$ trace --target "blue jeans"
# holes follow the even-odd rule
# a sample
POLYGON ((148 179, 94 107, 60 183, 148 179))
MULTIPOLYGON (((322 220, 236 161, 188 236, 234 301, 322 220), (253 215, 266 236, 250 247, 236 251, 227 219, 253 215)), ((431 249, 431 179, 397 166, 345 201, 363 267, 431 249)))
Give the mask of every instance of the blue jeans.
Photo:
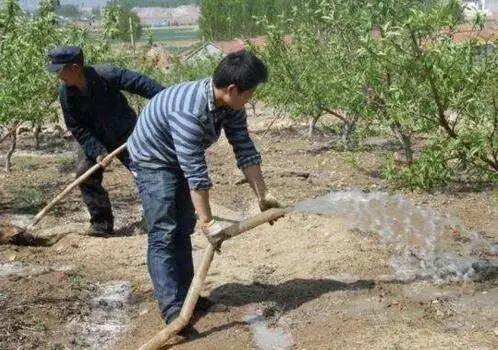
POLYGON ((136 180, 142 203, 148 234, 148 246, 147 261, 149 274, 152 280, 155 296, 158 301, 162 316, 165 321, 174 313, 181 309, 193 277, 192 247, 190 236, 193 232, 196 220, 193 206, 187 181, 180 169, 167 168, 155 169, 145 168, 133 163, 132 168, 136 175, 136 180))

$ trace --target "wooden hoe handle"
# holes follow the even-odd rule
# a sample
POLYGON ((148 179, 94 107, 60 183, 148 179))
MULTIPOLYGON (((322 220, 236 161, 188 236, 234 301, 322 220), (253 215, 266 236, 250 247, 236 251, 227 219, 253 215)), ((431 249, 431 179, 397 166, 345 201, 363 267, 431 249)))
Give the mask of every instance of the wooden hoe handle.
MULTIPOLYGON (((97 163, 89 169, 83 174, 70 184, 57 196, 42 209, 36 214, 32 223, 28 228, 28 230, 32 229, 40 220, 41 218, 45 216, 52 207, 69 193, 73 189, 84 181, 96 171, 101 168, 101 164, 97 163)), ((105 157, 103 161, 111 160, 112 159, 126 148, 126 144, 123 144, 105 157)))
MULTIPOLYGON (((155 350, 162 349, 171 337, 177 334, 188 324, 192 316, 196 304, 215 252, 215 248, 212 244, 208 244, 204 251, 201 263, 196 272, 191 284, 185 301, 182 307, 179 317, 169 324, 139 349, 142 350, 155 350)), ((248 219, 235 224, 224 230, 225 235, 223 239, 229 239, 242 233, 252 229, 260 225, 277 219, 285 215, 288 210, 284 208, 274 209, 268 210, 248 219)))

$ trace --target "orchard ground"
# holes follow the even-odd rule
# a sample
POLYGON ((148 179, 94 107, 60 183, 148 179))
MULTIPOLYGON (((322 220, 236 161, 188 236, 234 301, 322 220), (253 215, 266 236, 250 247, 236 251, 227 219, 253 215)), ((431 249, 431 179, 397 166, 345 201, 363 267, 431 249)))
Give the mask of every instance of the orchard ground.
MULTIPOLYGON (((229 309, 195 316, 195 327, 200 333, 194 339, 174 338, 171 344, 180 349, 495 349, 498 342, 498 285, 495 273, 476 281, 436 281, 429 279, 401 279, 389 263, 394 249, 374 234, 350 229, 350 223, 340 217, 293 213, 272 225, 264 225, 224 243, 221 254, 216 255, 202 293, 229 309)), ((105 186, 109 191, 115 212, 117 236, 105 239, 86 236, 88 215, 76 190, 63 200, 38 225, 36 234, 66 233, 63 238, 51 247, 0 246, 0 349, 136 349, 164 327, 153 296, 146 266, 147 237, 140 228, 140 204, 132 177, 116 160, 105 173, 105 186)), ((369 138, 362 150, 353 154, 341 150, 339 135, 317 132, 313 140, 306 139, 307 125, 274 118, 268 110, 258 108, 257 115, 249 118, 250 130, 264 158, 263 170, 271 191, 287 205, 334 191, 392 191, 380 175, 383 157, 397 150, 395 143, 386 138, 369 138)), ((45 134, 40 150, 34 152, 30 133, 21 134, 11 173, 0 173, 0 221, 19 222, 56 195, 74 178, 75 155, 73 142, 45 134)), ((398 193, 419 206, 461 219, 466 228, 474 230, 490 244, 498 244, 498 218, 497 186, 489 183, 459 183, 446 190, 431 193, 403 191, 398 193)), ((257 213, 254 195, 235 169, 231 148, 224 138, 206 152, 214 186, 211 193, 215 216, 238 220, 257 213)), ((200 233, 193 234, 195 263, 199 262, 202 249, 207 243, 200 233)), ((449 232, 444 244, 467 244, 458 232, 449 232)), ((0 147, 3 156, 9 146, 5 141, 0 147)), ((497 260, 497 255, 485 258, 497 260)))

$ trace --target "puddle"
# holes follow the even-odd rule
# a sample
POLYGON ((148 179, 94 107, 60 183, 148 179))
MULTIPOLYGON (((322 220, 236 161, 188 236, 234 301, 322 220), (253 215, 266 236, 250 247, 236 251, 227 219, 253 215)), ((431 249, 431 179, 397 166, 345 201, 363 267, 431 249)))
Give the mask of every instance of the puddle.
POLYGON ((76 269, 76 267, 71 265, 57 266, 46 266, 27 263, 21 262, 2 262, 0 265, 0 277, 18 276, 23 277, 37 275, 54 271, 63 272, 69 272, 76 269))
POLYGON ((402 279, 427 278, 439 281, 484 280, 498 277, 498 244, 491 244, 474 231, 466 229, 460 220, 449 216, 441 215, 429 208, 422 208, 399 195, 390 195, 384 192, 344 191, 346 192, 331 192, 324 196, 314 199, 306 200, 295 205, 292 209, 296 211, 320 214, 330 214, 343 217, 349 223, 351 229, 357 229, 363 232, 373 232, 379 235, 383 243, 390 245, 395 250, 389 264, 396 270, 397 277, 402 279), (449 243, 441 244, 444 239, 448 240, 448 232, 452 233, 455 239, 449 243))
POLYGON ((349 273, 340 273, 342 274, 332 275, 326 276, 326 280, 327 279, 343 283, 347 283, 348 284, 357 282, 361 279, 360 278, 349 273))
POLYGON ((269 328, 265 318, 263 315, 251 314, 247 314, 243 319, 249 326, 253 334, 255 344, 258 349, 263 350, 281 350, 290 349, 293 347, 294 343, 290 334, 286 333, 282 328, 269 328))
POLYGON ((9 215, 10 223, 12 225, 19 227, 27 227, 32 224, 32 223, 34 219, 34 215, 26 214, 11 214, 13 215, 9 215))
POLYGON ((81 320, 74 320, 68 324, 68 331, 73 340, 76 349, 112 349, 117 339, 117 334, 127 330, 131 320, 132 304, 132 295, 130 285, 127 281, 112 281, 100 286, 95 296, 90 301, 90 313, 81 320))
POLYGON ((465 289, 458 285, 446 286, 443 290, 439 287, 426 283, 416 283, 403 286, 402 290, 404 295, 408 298, 421 304, 425 313, 432 313, 434 317, 445 322, 445 326, 449 330, 455 330, 459 332, 466 331, 480 331, 487 332, 495 327, 498 316, 498 287, 494 287, 486 290, 475 290, 465 289))

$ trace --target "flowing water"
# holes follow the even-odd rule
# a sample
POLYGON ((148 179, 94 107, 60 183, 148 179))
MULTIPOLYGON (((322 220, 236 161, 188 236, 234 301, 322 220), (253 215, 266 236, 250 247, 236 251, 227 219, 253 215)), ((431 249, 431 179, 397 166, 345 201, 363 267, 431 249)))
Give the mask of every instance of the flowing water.
POLYGON ((261 350, 271 350, 278 349, 280 350, 291 349, 294 343, 293 342, 292 337, 281 328, 269 328, 265 318, 263 315, 253 314, 249 314, 244 317, 244 321, 250 326, 254 336, 255 345, 261 350))
POLYGON ((90 301, 90 314, 73 320, 67 325, 68 333, 73 338, 74 349, 112 349, 118 338, 118 334, 127 330, 131 321, 131 316, 133 313, 133 303, 130 283, 126 281, 111 281, 99 286, 98 293, 90 301))
POLYGON ((10 219, 10 223, 11 225, 23 228, 27 227, 31 224, 32 224, 34 217, 34 215, 24 214, 13 214, 10 219))
POLYGON ((293 206, 293 211, 339 216, 345 219, 349 224, 351 229, 357 229, 363 232, 378 234, 382 241, 390 246, 394 252, 389 262, 401 279, 427 278, 439 281, 458 281, 491 279, 498 277, 498 244, 488 242, 476 232, 465 228, 460 220, 446 215, 441 215, 429 208, 422 208, 399 195, 393 195, 383 192, 344 191, 346 192, 331 192, 321 197, 303 201, 293 206))

